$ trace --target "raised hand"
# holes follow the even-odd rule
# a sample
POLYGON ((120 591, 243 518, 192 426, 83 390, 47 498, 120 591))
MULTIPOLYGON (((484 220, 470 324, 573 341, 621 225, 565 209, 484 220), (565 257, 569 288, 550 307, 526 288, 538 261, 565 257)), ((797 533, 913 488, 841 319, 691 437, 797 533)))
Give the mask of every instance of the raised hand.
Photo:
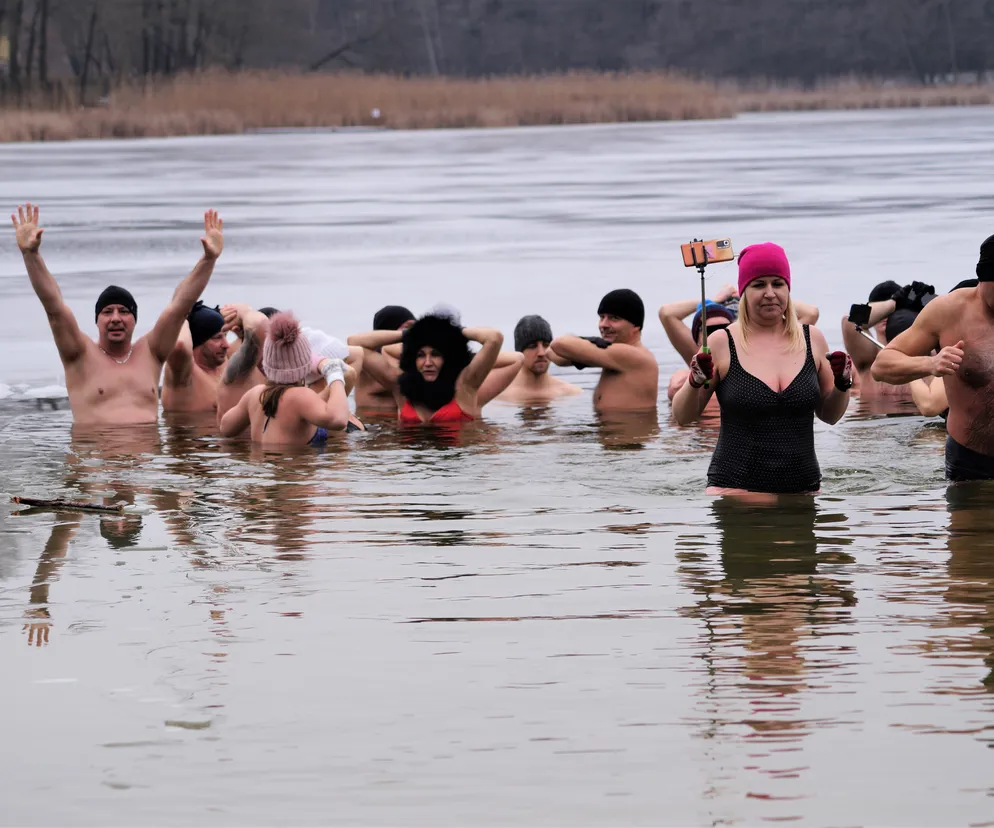
POLYGON ((852 386, 853 382, 853 363, 851 357, 846 353, 842 351, 835 351, 828 354, 827 358, 829 361, 833 374, 835 387, 840 391, 844 392, 849 390, 852 386))
POLYGON ((16 232, 16 239, 18 247, 22 253, 37 253, 40 247, 43 229, 38 227, 39 208, 28 203, 24 206, 18 206, 16 215, 11 215, 12 222, 16 232))
POLYGON ((738 291, 736 287, 730 284, 727 284, 715 292, 713 299, 717 304, 722 304, 728 301, 729 299, 738 297, 738 291))
POLYGON ((939 353, 932 358, 932 376, 941 377, 949 376, 956 373, 962 363, 964 353, 963 349, 964 343, 961 339, 956 345, 943 347, 939 353))
POLYGON ((223 222, 219 217, 216 210, 208 210, 204 216, 205 235, 201 239, 203 246, 205 259, 214 260, 220 256, 223 249, 223 222))
POLYGON ((221 307, 220 309, 224 322, 222 329, 222 333, 226 333, 230 331, 238 332, 242 327, 242 313, 241 306, 228 304, 221 307))
POLYGON ((690 365, 690 376, 688 381, 693 388, 698 389, 709 383, 713 377, 714 371, 713 357, 711 353, 698 352, 692 359, 690 365))

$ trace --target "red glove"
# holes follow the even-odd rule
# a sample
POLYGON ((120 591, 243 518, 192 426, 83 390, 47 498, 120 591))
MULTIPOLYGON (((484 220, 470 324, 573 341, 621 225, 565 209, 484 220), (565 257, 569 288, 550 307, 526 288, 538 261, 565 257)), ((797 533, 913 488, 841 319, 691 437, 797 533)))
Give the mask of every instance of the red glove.
POLYGON ((689 382, 692 387, 696 389, 700 388, 713 378, 714 371, 713 358, 711 353, 706 353, 700 352, 692 358, 690 365, 690 372, 689 382))
POLYGON ((851 357, 846 353, 842 351, 834 351, 827 356, 830 363, 834 377, 835 388, 843 392, 848 391, 851 387, 853 383, 852 373, 853 365, 851 357))

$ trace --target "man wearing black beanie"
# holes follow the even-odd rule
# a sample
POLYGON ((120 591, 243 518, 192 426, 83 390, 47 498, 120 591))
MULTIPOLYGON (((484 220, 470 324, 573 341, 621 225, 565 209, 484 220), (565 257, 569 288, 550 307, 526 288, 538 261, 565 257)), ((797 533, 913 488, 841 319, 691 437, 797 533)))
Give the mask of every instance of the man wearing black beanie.
MULTIPOLYGON (((379 347, 375 340, 375 333, 385 331, 404 331, 414 324, 415 316, 407 307, 396 305, 389 305, 382 308, 374 314, 372 332, 364 334, 355 334, 347 338, 348 345, 354 347, 365 347, 383 354, 389 364, 395 368, 399 367, 401 345, 379 347)), ((362 371, 355 387, 355 400, 357 409, 369 409, 394 410, 396 404, 392 391, 386 388, 370 375, 369 371, 362 371)))
POLYGON ((553 337, 551 327, 545 319, 538 315, 528 315, 519 320, 514 330, 514 348, 524 356, 521 366, 510 385, 497 399, 508 402, 523 403, 540 403, 563 397, 576 395, 582 393, 582 389, 549 374, 550 363, 554 361, 558 364, 571 364, 555 355, 551 348, 553 337))
POLYGON ((589 366, 600 367, 602 371, 594 397, 594 408, 599 411, 644 411, 656 408, 658 392, 658 365, 654 356, 642 343, 641 336, 644 319, 644 305, 637 293, 627 289, 618 289, 605 295, 598 308, 600 337, 559 336, 552 343, 553 351, 579 368, 589 366))
POLYGON ((210 308, 198 300, 189 314, 165 367, 162 390, 162 411, 189 412, 213 412, 217 409, 218 390, 228 353, 227 326, 219 307, 210 308))
POLYGON ((994 479, 994 235, 982 243, 976 269, 977 287, 957 289, 926 304, 909 329, 897 336, 877 357, 872 370, 875 380, 901 385, 927 376, 942 377, 949 406, 945 460, 946 477, 951 480, 994 479))
POLYGON ((204 215, 203 255, 191 273, 179 284, 171 300, 148 334, 132 342, 137 319, 137 303, 127 290, 113 285, 102 292, 95 306, 98 338, 95 342, 83 333, 40 254, 43 228, 39 227, 39 209, 27 203, 12 216, 18 246, 22 254, 30 281, 45 310, 64 369, 69 402, 76 426, 115 426, 156 422, 158 418, 158 387, 163 365, 172 351, 185 320, 210 279, 216 261, 223 249, 223 225, 215 210, 204 215))

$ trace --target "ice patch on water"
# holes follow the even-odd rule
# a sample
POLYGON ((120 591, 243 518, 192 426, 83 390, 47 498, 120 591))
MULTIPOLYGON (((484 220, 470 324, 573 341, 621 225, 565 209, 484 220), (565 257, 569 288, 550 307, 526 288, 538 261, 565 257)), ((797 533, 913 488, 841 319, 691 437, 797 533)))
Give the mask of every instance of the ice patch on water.
POLYGON ((65 385, 56 383, 34 386, 26 384, 16 384, 12 386, 0 382, 0 401, 43 401, 50 400, 57 401, 67 399, 68 395, 65 385))
POLYGON ((8 399, 14 395, 13 389, 9 386, 0 382, 0 400, 8 399))

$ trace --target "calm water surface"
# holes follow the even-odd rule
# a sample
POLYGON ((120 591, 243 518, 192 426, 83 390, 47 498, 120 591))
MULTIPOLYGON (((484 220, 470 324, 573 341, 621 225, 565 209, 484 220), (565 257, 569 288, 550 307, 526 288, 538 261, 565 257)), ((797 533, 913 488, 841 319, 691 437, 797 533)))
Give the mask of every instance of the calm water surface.
MULTIPOLYGON (((602 423, 591 414, 592 372, 569 372, 588 393, 547 407, 488 406, 485 419, 455 435, 398 429, 390 418, 323 451, 275 455, 218 439, 197 419, 75 437, 66 410, 34 403, 62 382, 54 346, 9 234, 0 235, 0 275, 6 312, 0 364, 0 487, 9 494, 129 503, 123 519, 0 508, 0 824, 569 824, 994 825, 994 489, 942 483, 942 426, 904 411, 876 412, 856 404, 836 428, 816 426, 824 492, 758 511, 704 496, 704 476, 717 431, 673 427, 664 393, 657 418, 602 423)), ((111 281, 134 289, 144 332, 196 258, 199 214, 212 205, 224 215, 228 245, 205 299, 294 307, 305 321, 340 335, 366 328, 379 305, 399 301, 419 311, 446 300, 470 323, 511 328, 520 314, 542 312, 558 331, 593 332, 597 299, 614 286, 638 289, 650 309, 645 338, 668 374, 678 363, 653 315, 660 303, 695 295, 695 275, 679 266, 677 244, 693 236, 732 235, 736 245, 775 239, 790 251, 796 295, 819 305, 829 342, 839 345, 838 318, 878 281, 924 279, 944 290, 971 274, 979 241, 991 233, 994 112, 983 110, 749 117, 718 123, 404 134, 296 134, 184 140, 0 147, 0 202, 42 204, 47 260, 85 328, 98 290, 111 281)), ((714 284, 735 278, 715 266, 714 284)))

